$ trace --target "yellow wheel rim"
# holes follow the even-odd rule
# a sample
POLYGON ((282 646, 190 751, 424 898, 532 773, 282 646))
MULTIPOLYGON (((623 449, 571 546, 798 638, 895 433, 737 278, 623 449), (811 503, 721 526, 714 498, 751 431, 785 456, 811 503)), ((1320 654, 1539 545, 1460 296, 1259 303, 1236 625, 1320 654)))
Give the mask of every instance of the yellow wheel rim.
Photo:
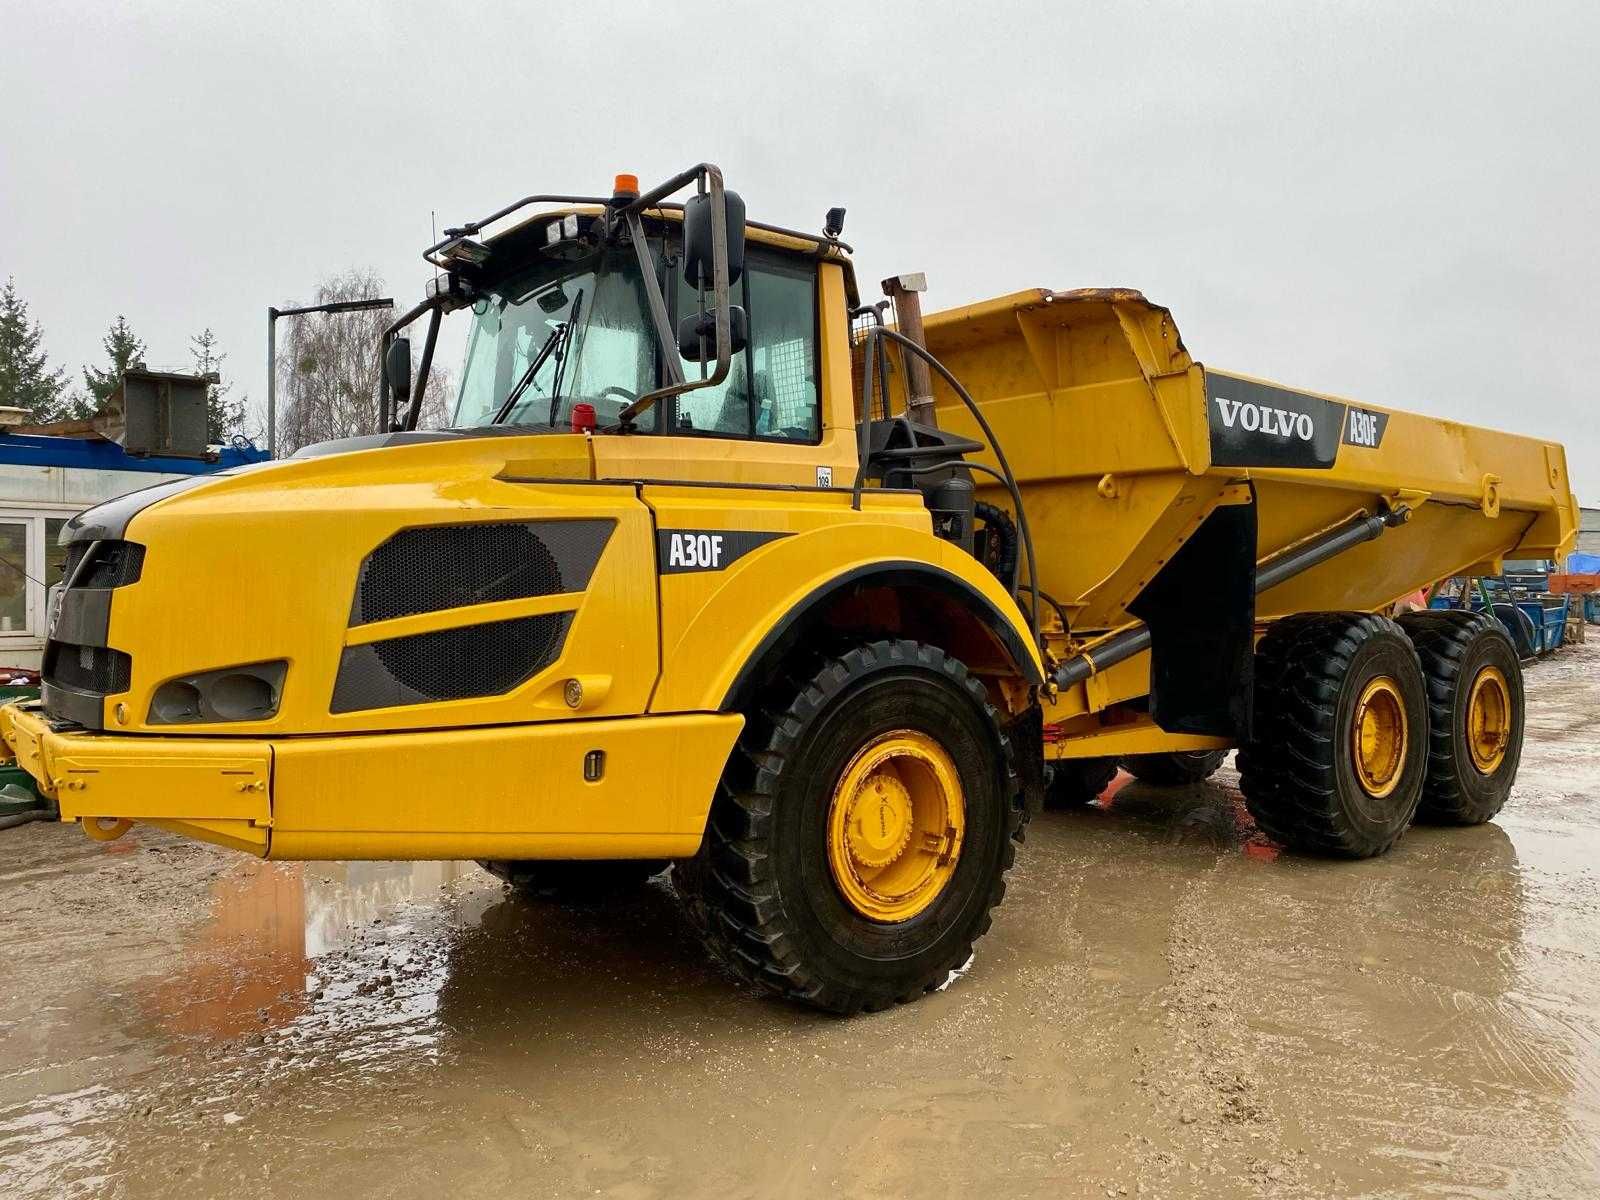
POLYGON ((828 816, 828 856, 830 869, 841 896, 855 912, 879 923, 906 921, 927 909, 941 894, 956 870, 964 836, 964 795, 952 757, 932 738, 914 730, 896 730, 875 738, 853 756, 834 790, 828 816))
POLYGON ((1398 685, 1391 676, 1378 676, 1367 683, 1358 700, 1352 725, 1352 751, 1357 774, 1364 791, 1376 798, 1387 797, 1398 785, 1406 757, 1408 729, 1404 705, 1398 685))
POLYGON ((1511 704, 1509 688, 1504 675, 1499 669, 1488 665, 1474 679, 1469 695, 1466 719, 1466 740, 1472 762, 1479 772, 1486 775, 1494 772, 1503 762, 1510 737, 1511 721, 1511 704))

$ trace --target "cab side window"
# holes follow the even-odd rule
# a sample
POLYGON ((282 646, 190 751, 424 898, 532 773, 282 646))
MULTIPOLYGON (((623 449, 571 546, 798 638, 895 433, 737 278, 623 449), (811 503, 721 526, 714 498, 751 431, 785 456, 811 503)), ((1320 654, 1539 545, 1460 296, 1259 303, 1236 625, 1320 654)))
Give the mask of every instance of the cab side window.
MULTIPOLYGON (((695 390, 678 397, 674 417, 667 432, 781 440, 814 443, 820 440, 820 413, 817 378, 817 311, 815 266, 789 260, 751 245, 747 250, 744 274, 732 289, 731 301, 744 307, 749 321, 749 346, 732 360, 728 378, 719 386, 695 390)), ((699 295, 679 277, 675 320, 698 310, 699 295)), ((686 379, 700 378, 701 364, 684 360, 682 367, 686 379)))

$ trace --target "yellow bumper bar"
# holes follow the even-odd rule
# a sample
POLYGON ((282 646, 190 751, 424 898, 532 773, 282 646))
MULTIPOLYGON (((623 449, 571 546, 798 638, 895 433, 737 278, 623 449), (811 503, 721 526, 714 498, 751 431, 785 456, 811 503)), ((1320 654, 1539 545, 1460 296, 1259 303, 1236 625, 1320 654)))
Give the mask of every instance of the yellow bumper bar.
POLYGON ((274 859, 382 859, 683 857, 696 852, 715 787, 744 719, 738 715, 697 714, 346 736, 237 739, 202 736, 160 737, 53 731, 37 708, 13 704, 0 707, 0 736, 43 792, 59 801, 63 820, 80 820, 92 836, 115 836, 129 822, 144 822, 274 859))

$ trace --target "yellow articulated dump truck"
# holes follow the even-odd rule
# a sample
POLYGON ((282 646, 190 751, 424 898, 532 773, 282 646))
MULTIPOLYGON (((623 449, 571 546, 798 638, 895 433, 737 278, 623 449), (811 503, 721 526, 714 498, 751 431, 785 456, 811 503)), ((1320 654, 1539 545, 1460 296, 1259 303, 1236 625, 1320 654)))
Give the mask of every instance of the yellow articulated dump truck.
POLYGON ((923 319, 905 291, 895 322, 859 297, 838 209, 816 236, 751 221, 714 166, 700 165, 647 192, 622 175, 609 196, 533 196, 455 230, 425 253, 439 275, 382 344, 382 433, 303 449, 291 459, 152 487, 91 509, 67 524, 65 582, 53 605, 41 700, 0 709, 0 736, 62 814, 102 840, 141 822, 271 859, 473 858, 514 884, 549 892, 624 886, 669 864, 712 953, 743 978, 816 1007, 847 1013, 910 1000, 946 981, 987 929, 1032 812, 1093 797, 1120 763, 1154 783, 1199 780, 1235 747, 1246 801, 1261 829, 1295 850, 1353 858, 1385 852, 1414 819, 1481 823, 1504 804, 1518 768, 1525 700, 1512 643, 1491 620, 1454 613, 1389 614, 1408 592, 1506 556, 1555 557, 1573 540, 1577 512, 1561 446, 1349 402, 1204 368, 1189 356, 1170 314, 1131 290, 1027 291, 923 319), (454 428, 418 431, 416 416, 444 318, 468 327, 454 428), (408 327, 426 330, 414 370, 408 327))

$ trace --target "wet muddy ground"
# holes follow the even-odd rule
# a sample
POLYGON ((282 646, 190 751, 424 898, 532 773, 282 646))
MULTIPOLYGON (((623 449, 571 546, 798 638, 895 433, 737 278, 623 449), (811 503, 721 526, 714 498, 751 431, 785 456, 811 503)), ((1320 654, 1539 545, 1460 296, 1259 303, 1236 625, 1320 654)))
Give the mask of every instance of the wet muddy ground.
POLYGON ((1189 792, 1163 792, 1119 779, 1097 809, 1044 816, 1032 829, 1004 908, 966 977, 921 1003, 877 1016, 835 1020, 746 994, 704 962, 664 880, 599 907, 566 907, 520 901, 472 864, 262 864, 144 829, 102 846, 70 827, 31 825, 0 836, 0 1197, 846 1196, 1590 1196, 1600 1179, 1600 643, 1529 668, 1530 727, 1518 792, 1498 823, 1469 830, 1414 829, 1386 859, 1349 865, 1281 856, 1251 829, 1229 771, 1189 792))

